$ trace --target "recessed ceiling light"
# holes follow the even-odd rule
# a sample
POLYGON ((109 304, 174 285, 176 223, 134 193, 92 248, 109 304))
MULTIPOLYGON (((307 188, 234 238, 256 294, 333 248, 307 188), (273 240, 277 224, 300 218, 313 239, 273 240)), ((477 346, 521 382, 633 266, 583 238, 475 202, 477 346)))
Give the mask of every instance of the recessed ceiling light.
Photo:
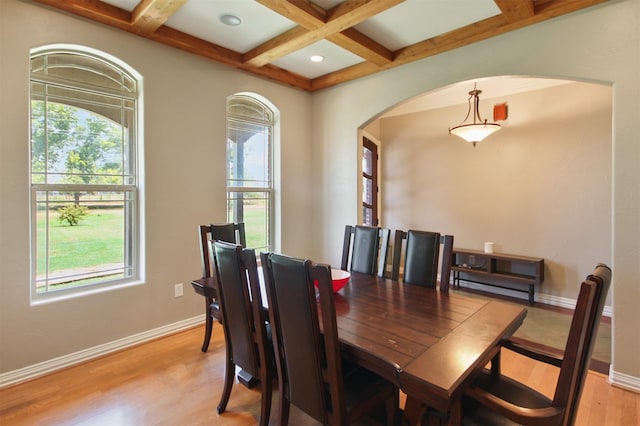
POLYGON ((240 25, 242 21, 241 18, 235 15, 231 14, 224 14, 219 17, 219 20, 224 24, 230 26, 235 26, 240 25))
POLYGON ((325 59, 324 56, 320 55, 312 55, 310 58, 311 61, 314 62, 321 62, 325 59))

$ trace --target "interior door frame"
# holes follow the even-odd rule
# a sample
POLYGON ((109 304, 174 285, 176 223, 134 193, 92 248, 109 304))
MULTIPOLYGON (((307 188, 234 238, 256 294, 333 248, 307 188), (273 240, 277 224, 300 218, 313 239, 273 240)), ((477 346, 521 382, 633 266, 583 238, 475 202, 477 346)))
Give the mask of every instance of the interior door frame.
POLYGON ((379 213, 379 185, 378 162, 379 161, 378 146, 370 139, 365 136, 362 136, 362 155, 364 156, 365 149, 371 151, 372 173, 370 174, 366 173, 363 167, 362 172, 363 183, 362 198, 363 224, 373 226, 378 226, 380 222, 379 213), (373 194, 371 203, 367 203, 363 193, 367 185, 364 184, 365 180, 371 180, 373 194), (368 223, 365 221, 364 208, 372 209, 372 223, 368 223))

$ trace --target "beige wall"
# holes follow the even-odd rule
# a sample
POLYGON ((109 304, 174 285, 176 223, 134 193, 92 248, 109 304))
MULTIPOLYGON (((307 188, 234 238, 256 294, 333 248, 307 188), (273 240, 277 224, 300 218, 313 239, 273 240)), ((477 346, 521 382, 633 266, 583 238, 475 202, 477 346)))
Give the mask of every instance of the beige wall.
MULTIPOLYGON (((560 302, 564 299, 576 300, 580 281, 600 262, 611 264, 611 210, 612 92, 609 86, 580 83, 571 84, 493 99, 482 97, 481 113, 484 118, 491 118, 492 104, 506 102, 509 107, 509 119, 502 123, 502 129, 475 147, 448 133, 448 127, 459 123, 466 113, 467 104, 381 119, 380 128, 383 197, 382 201, 383 226, 393 229, 416 229, 431 230, 455 235, 455 247, 483 250, 483 241, 494 241, 496 251, 545 258, 545 280, 538 296, 549 302, 560 302)), ((460 101, 466 101, 466 91, 460 87, 460 101)))
MULTIPOLYGON (((314 178, 317 201, 314 211, 315 239, 320 243, 317 258, 336 263, 340 257, 339 240, 345 223, 354 223, 358 216, 358 193, 359 169, 357 137, 359 128, 383 112, 406 99, 457 82, 494 76, 513 75, 554 77, 599 82, 612 85, 613 90, 612 194, 612 243, 611 263, 615 274, 612 292, 613 316, 612 381, 640 389, 640 317, 636 314, 640 301, 640 219, 639 166, 640 152, 636 128, 640 115, 640 48, 639 24, 640 2, 636 0, 612 2, 481 42, 318 93, 313 98, 314 123, 318 123, 313 132, 314 178)), ((468 240, 470 245, 489 237, 477 235, 468 240)), ((509 249, 516 251, 515 242, 510 242, 509 249)))
POLYGON ((639 272, 640 238, 639 150, 636 127, 640 114, 640 74, 638 22, 640 4, 637 0, 617 1, 525 29, 311 95, 269 82, 136 37, 19 0, 1 0, 0 11, 0 251, 0 374, 56 357, 201 315, 202 301, 187 288, 183 298, 173 299, 173 283, 187 281, 199 272, 195 234, 197 224, 224 218, 224 98, 237 91, 255 91, 271 100, 282 111, 282 223, 286 224, 281 250, 335 263, 339 260, 343 225, 357 222, 359 169, 357 129, 385 110, 406 99, 455 82, 496 75, 534 75, 599 81, 613 85, 612 210, 612 265, 614 269, 613 380, 621 383, 626 380, 640 389, 640 320, 636 314, 640 301, 639 272), (130 64, 145 76, 147 282, 143 286, 37 307, 29 307, 28 290, 29 265, 28 226, 28 51, 30 47, 57 42, 81 43, 111 53, 130 64))
POLYGON ((256 92, 270 100, 281 111, 282 221, 288 226, 280 247, 283 251, 305 255, 310 252, 311 242, 296 237, 305 234, 307 223, 304 218, 310 214, 307 190, 310 184, 309 160, 310 156, 311 98, 309 94, 248 75, 189 54, 30 3, 11 0, 1 0, 0 5, 0 121, 0 251, 0 374, 199 316, 204 317, 203 299, 192 291, 188 282, 200 274, 197 224, 225 221, 225 102, 228 95, 240 91, 256 92), (107 52, 130 64, 144 77, 145 185, 144 189, 146 237, 146 281, 143 285, 39 306, 29 306, 29 185, 28 154, 29 128, 28 113, 29 49, 43 44, 60 42, 81 44, 107 52), (185 282, 184 298, 173 298, 173 285, 185 282))

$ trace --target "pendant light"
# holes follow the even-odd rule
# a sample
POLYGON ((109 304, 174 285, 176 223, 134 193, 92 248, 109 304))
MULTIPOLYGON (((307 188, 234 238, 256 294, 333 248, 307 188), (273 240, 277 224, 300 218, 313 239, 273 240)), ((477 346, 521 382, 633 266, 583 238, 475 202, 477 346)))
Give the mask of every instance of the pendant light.
POLYGON ((468 105, 468 111, 466 117, 460 125, 449 128, 449 133, 457 136, 468 142, 471 142, 475 148, 476 143, 481 141, 488 136, 497 131, 502 127, 496 123, 488 123, 486 119, 482 119, 479 114, 479 94, 483 92, 477 89, 474 83, 474 89, 469 92, 468 105), (473 101, 473 123, 465 124, 471 112, 471 104, 473 101))

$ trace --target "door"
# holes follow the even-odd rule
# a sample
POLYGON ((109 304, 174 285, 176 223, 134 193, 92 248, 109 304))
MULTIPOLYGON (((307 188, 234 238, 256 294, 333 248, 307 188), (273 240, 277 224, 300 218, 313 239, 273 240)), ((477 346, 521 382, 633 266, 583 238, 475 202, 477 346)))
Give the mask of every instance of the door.
POLYGON ((362 198, 363 202, 363 225, 378 226, 378 175, 377 170, 378 154, 377 145, 367 138, 363 136, 363 154, 362 158, 363 190, 362 198))

